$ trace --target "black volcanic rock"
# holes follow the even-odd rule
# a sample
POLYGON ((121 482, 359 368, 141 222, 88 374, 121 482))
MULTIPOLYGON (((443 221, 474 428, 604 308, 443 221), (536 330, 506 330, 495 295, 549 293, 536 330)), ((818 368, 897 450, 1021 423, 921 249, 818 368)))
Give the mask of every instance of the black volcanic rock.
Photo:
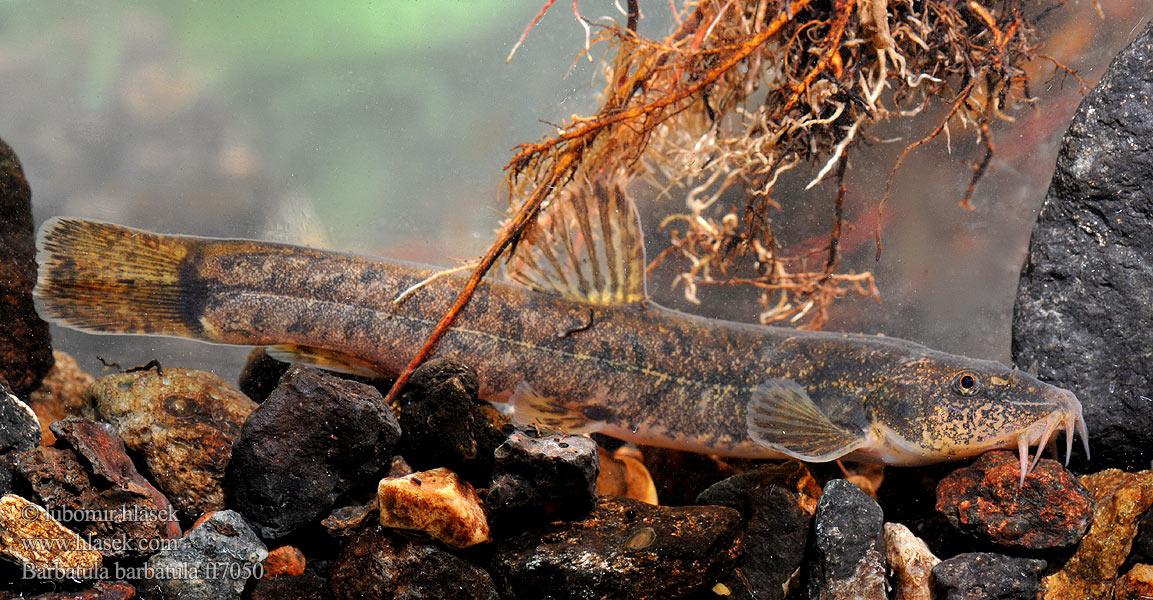
POLYGON ((506 439, 499 426, 492 421, 493 410, 489 404, 478 399, 479 382, 477 374, 472 368, 453 360, 437 359, 423 364, 415 370, 400 399, 400 424, 404 432, 398 451, 417 471, 444 467, 449 468, 476 486, 485 487, 493 471, 494 452, 506 439))
POLYGON ((941 562, 931 570, 945 600, 1033 600, 1038 597, 1040 572, 1046 567, 1046 561, 1023 558, 1016 558, 994 553, 965 553, 941 562))
POLYGON ((662 600, 681 597, 686 594, 712 585, 730 572, 742 550, 740 513, 728 507, 706 506, 671 507, 655 506, 626 498, 601 496, 592 512, 584 521, 556 521, 496 542, 491 573, 509 600, 534 600, 550 596, 555 600, 588 600, 604 598, 638 600, 662 600))
POLYGON ((1153 312, 1153 141, 1153 24, 1149 24, 1111 65, 1095 89, 1084 99, 1063 141, 1055 173, 1031 237, 1027 262, 1023 268, 1014 313, 1012 350, 1015 363, 1024 367, 1036 362, 1041 378, 1074 391, 1083 403, 1095 466, 1147 467, 1153 457, 1153 401, 1148 397, 1153 389, 1153 312))
POLYGON ((883 511, 876 501, 866 495, 854 484, 841 478, 827 482, 817 506, 814 522, 816 552, 810 565, 809 596, 828 600, 875 599, 883 600, 886 596, 886 564, 883 531, 883 511))
POLYGON ((308 367, 294 367, 285 374, 280 384, 247 419, 233 448, 225 479, 230 501, 253 525, 264 538, 278 538, 330 511, 337 499, 355 486, 374 487, 379 474, 388 467, 392 451, 400 435, 400 427, 378 391, 371 386, 338 378, 308 367))

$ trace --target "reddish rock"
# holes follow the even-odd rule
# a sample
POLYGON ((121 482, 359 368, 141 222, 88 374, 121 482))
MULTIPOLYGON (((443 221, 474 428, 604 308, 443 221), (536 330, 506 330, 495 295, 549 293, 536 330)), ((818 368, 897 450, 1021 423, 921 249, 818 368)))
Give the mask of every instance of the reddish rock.
POLYGON ((297 576, 304 574, 306 564, 306 560, 300 549, 293 546, 285 545, 270 549, 264 564, 264 577, 297 576))
POLYGON ((1042 459, 1020 487, 1020 464, 1017 454, 1006 451, 984 453, 973 465, 955 471, 943 479, 938 486, 936 507, 955 527, 980 539, 1005 546, 1039 549, 1068 547, 1076 545, 1084 535, 1092 521, 1094 502, 1088 491, 1055 460, 1042 459))
POLYGON ((35 239, 31 206, 31 192, 18 159, 10 147, 0 139, 0 377, 6 380, 19 397, 24 398, 40 385, 40 381, 53 365, 53 358, 47 323, 40 319, 34 308, 32 294, 37 275, 35 239))
POLYGON ((156 550, 156 540, 178 538, 181 532, 173 508, 166 498, 136 471, 120 440, 108 424, 100 424, 78 417, 71 417, 53 424, 59 447, 37 447, 20 454, 18 472, 29 484, 42 504, 71 528, 85 536, 96 550, 106 557, 143 556, 156 550))
POLYGON ((41 443, 46 446, 54 444, 55 438, 49 427, 52 423, 68 416, 80 416, 86 390, 94 382, 94 378, 80 367, 72 356, 62 351, 57 350, 53 352, 55 363, 43 380, 41 386, 29 395, 28 405, 32 408, 40 422, 43 435, 41 443))

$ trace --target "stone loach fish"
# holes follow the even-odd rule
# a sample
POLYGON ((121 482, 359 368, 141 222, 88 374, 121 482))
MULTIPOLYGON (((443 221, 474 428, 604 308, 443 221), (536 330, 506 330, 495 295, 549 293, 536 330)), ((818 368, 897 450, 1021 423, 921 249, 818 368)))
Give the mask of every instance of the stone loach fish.
MULTIPOLYGON (((511 404, 517 421, 568 432, 599 432, 632 442, 724 456, 829 461, 842 458, 895 465, 916 465, 968 458, 998 447, 1019 450, 1022 482, 1059 429, 1066 432, 1066 461, 1071 453, 1075 428, 1089 452, 1081 405, 1074 394, 999 363, 943 353, 912 342, 876 335, 805 331, 709 319, 661 307, 646 298, 643 242, 635 209, 619 186, 599 182, 571 184, 521 241, 501 280, 484 282, 432 354, 471 363, 480 374, 482 398, 511 404)), ((276 243, 156 234, 91 220, 52 218, 38 231, 39 277, 34 301, 45 320, 93 333, 175 336, 222 344, 266 346, 273 355, 348 372, 396 376, 454 300, 464 278, 425 266, 276 243)))

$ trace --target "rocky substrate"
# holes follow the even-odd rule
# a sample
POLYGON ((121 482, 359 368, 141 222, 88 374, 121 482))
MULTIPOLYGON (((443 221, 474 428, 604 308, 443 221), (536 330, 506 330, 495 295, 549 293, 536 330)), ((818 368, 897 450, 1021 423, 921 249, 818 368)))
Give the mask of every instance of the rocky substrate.
POLYGON ((0 451, 7 471, 0 510, 0 597, 75 598, 501 598, 509 599, 836 598, 1137 598, 1149 592, 1153 544, 1153 473, 1109 470, 1079 477, 1045 458, 1019 488, 1019 462, 1011 451, 992 452, 967 465, 881 471, 862 465, 807 466, 794 462, 725 462, 688 455, 693 471, 660 472, 681 454, 517 427, 476 397, 476 375, 463 364, 435 361, 423 365, 401 401, 401 420, 383 402, 380 382, 358 382, 308 367, 271 363, 257 352, 240 386, 251 390, 252 378, 278 375, 278 384, 253 399, 207 373, 168 367, 105 375, 71 399, 54 381, 78 379, 69 360, 59 360, 39 404, 69 415, 52 422, 50 443, 32 410, 5 386, 0 403, 0 451), (667 477, 694 498, 656 492, 667 477))
POLYGON ((1020 486, 1016 454, 998 450, 966 463, 884 471, 870 465, 733 461, 515 426, 477 396, 477 376, 466 364, 429 362, 414 375, 395 412, 381 398, 389 382, 357 380, 274 360, 256 350, 236 387, 210 374, 158 364, 92 379, 63 352, 53 352, 30 304, 30 196, 13 153, 0 143, 0 204, 5 212, 2 250, 13 253, 0 278, 0 412, 0 598, 81 599, 175 598, 626 599, 1074 599, 1131 600, 1153 597, 1153 472, 1146 469, 1153 440, 1148 394, 1153 340, 1146 308, 1124 308, 1152 289, 1151 192, 1120 166, 1153 164, 1153 136, 1135 134, 1119 141, 1100 131, 1119 123, 1135 131, 1153 131, 1152 26, 1124 52, 1079 113, 1025 268, 1014 345, 1019 357, 1037 357, 1043 373, 1083 393, 1091 434, 1099 435, 1094 461, 1074 463, 1080 476, 1045 458, 1020 486), (1075 269, 1098 259, 1124 267, 1124 299, 1110 300, 1123 286, 1099 281, 1108 269, 1075 269), (1102 190, 1112 174, 1121 177, 1115 194, 1102 190), (1111 150, 1085 154, 1085 147, 1108 141, 1111 150), (1075 194, 1081 179, 1097 196, 1075 194), (1124 312, 1143 326, 1123 326, 1124 312))

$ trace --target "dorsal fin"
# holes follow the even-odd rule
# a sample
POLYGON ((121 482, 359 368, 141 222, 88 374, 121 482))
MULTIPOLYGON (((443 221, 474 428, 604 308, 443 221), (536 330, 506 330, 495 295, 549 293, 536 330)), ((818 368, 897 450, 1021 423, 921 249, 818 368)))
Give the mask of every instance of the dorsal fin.
POLYGON ((597 305, 629 304, 645 300, 645 259, 642 233, 636 208, 618 183, 610 184, 598 179, 593 182, 573 183, 561 191, 522 238, 506 266, 506 278, 537 291, 559 295, 572 300, 597 305))

